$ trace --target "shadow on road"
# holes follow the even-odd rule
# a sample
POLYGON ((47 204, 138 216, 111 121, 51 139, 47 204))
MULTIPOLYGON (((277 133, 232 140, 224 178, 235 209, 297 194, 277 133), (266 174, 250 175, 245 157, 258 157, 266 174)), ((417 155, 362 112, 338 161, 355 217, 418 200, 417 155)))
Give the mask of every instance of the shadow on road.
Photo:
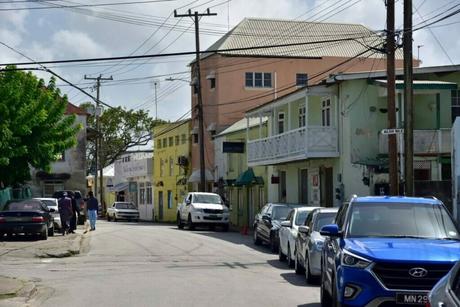
POLYGON ((299 305, 296 307, 321 307, 321 304, 319 303, 310 303, 306 304, 299 305))
POLYGON ((40 237, 37 235, 12 235, 10 236, 6 235, 4 236, 0 236, 0 242, 26 242, 41 241, 40 237))

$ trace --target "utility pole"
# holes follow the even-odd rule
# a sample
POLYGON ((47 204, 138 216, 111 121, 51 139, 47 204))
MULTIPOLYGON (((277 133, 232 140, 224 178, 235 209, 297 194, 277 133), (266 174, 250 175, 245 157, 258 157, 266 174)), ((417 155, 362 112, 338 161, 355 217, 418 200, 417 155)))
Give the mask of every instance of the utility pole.
POLYGON ((200 57, 199 27, 199 21, 200 17, 207 16, 216 16, 216 13, 211 13, 208 7, 206 13, 200 13, 197 11, 193 12, 189 9, 187 14, 177 14, 177 10, 174 10, 174 17, 193 17, 195 25, 196 54, 196 61, 195 70, 197 94, 198 102, 197 107, 198 111, 199 129, 200 162, 200 184, 199 191, 206 192, 207 188, 206 186, 205 167, 205 152, 204 147, 205 143, 204 136, 204 118, 201 85, 200 57))
POLYGON ((157 94, 157 88, 158 82, 156 79, 154 82, 154 87, 155 103, 155 120, 159 119, 158 118, 158 112, 157 105, 158 107, 157 94))
MULTIPOLYGON (((395 95, 395 0, 387 0, 387 37, 386 41, 387 57, 387 97, 388 119, 388 129, 396 129, 396 118, 395 95)), ((397 162, 397 134, 389 134, 388 137, 389 161, 389 175, 390 195, 398 195, 399 193, 397 162)))
POLYGON ((100 202, 102 205, 103 214, 106 212, 106 205, 103 201, 104 197, 103 186, 103 167, 99 157, 102 151, 102 143, 100 131, 100 125, 99 118, 102 114, 102 111, 100 107, 100 89, 101 81, 109 80, 113 80, 112 75, 108 78, 103 78, 101 74, 97 78, 89 77, 85 75, 84 78, 86 80, 96 80, 96 113, 95 111, 96 119, 96 127, 97 133, 95 145, 95 162, 96 166, 95 181, 95 185, 94 183, 96 197, 97 199, 98 189, 98 172, 100 172, 100 202))
POLYGON ((413 59, 412 48, 413 44, 412 39, 412 0, 404 0, 404 28, 403 41, 404 63, 404 141, 405 163, 405 195, 410 196, 414 196, 413 155, 413 59))

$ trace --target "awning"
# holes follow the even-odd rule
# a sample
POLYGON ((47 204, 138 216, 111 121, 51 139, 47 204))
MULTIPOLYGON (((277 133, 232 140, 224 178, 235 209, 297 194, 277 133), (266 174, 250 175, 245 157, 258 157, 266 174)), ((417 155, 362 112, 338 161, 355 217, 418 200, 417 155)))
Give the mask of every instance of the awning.
MULTIPOLYGON (((189 183, 199 183, 201 179, 200 176, 200 170, 198 169, 199 170, 194 170, 188 180, 189 183)), ((213 181, 214 179, 212 174, 210 170, 209 169, 205 169, 205 177, 206 181, 213 181)))
POLYGON ((129 182, 122 182, 117 184, 111 188, 109 189, 113 192, 119 192, 125 190, 127 190, 129 186, 129 182))
POLYGON ((255 176, 255 175, 252 168, 248 168, 247 170, 240 174, 236 180, 235 185, 236 186, 245 186, 255 184, 263 185, 264 183, 263 178, 259 176, 255 176))

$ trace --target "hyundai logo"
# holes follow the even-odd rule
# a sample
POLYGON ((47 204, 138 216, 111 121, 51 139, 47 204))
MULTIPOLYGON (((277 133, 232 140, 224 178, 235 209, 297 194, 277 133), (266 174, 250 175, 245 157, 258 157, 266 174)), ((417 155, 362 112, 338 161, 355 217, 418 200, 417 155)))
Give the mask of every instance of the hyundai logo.
POLYGON ((409 271, 409 275, 416 278, 422 278, 426 276, 427 276, 428 272, 426 269, 418 267, 414 268, 411 268, 409 271))

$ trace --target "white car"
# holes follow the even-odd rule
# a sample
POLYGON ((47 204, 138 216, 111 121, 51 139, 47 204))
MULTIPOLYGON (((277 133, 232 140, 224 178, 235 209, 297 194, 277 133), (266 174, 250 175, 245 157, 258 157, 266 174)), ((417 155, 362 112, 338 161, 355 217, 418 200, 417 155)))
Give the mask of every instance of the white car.
POLYGON ((107 209, 107 220, 110 221, 112 220, 116 222, 116 221, 121 220, 130 220, 139 221, 139 212, 137 208, 133 203, 129 202, 115 202, 108 208, 107 209))
POLYGON ((177 215, 177 224, 179 229, 183 229, 185 224, 190 229, 194 229, 195 225, 212 226, 210 227, 218 226, 222 226, 224 231, 228 231, 229 227, 229 210, 219 195, 214 193, 191 192, 185 197, 184 202, 178 206, 177 215))
POLYGON ((319 207, 301 207, 299 208, 295 208, 290 212, 285 221, 281 222, 281 227, 279 231, 279 260, 282 261, 287 260, 288 266, 293 268, 295 259, 296 251, 296 240, 299 226, 303 225, 309 213, 319 207))
POLYGON ((51 213, 54 218, 54 225, 55 229, 61 229, 62 225, 59 212, 58 209, 58 199, 54 198, 35 198, 33 199, 39 200, 46 204, 46 205, 48 208, 49 209, 54 209, 54 212, 51 213))

